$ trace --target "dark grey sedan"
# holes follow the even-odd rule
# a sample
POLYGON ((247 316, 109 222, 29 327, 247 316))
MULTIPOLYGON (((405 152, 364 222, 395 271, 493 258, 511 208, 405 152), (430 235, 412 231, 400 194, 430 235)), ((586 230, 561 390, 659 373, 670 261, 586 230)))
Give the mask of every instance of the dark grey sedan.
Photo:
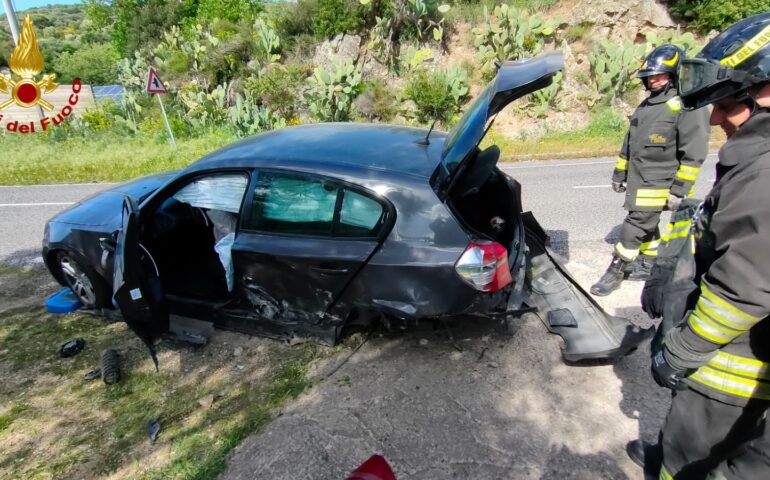
POLYGON ((650 333, 604 312, 571 277, 546 247, 547 237, 530 213, 521 212, 521 186, 496 167, 500 152, 495 146, 481 150, 478 145, 498 112, 515 99, 549 85, 564 63, 560 55, 552 54, 526 61, 505 63, 450 134, 395 126, 356 124, 322 124, 293 127, 261 134, 214 152, 180 172, 143 178, 95 196, 52 218, 46 227, 43 252, 46 265, 58 282, 71 287, 88 307, 109 308, 116 304, 128 324, 154 352, 153 343, 170 328, 170 316, 205 320, 219 327, 275 337, 310 337, 333 345, 347 326, 385 318, 403 321, 468 316, 496 317, 508 322, 528 311, 536 311, 548 329, 564 338, 564 358, 570 361, 620 356, 637 345, 650 333))

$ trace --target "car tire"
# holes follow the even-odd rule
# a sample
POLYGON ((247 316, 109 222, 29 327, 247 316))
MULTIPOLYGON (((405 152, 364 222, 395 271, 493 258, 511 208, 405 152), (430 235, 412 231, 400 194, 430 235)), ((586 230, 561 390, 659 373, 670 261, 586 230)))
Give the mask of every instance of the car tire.
POLYGON ((110 306, 110 294, 108 286, 101 276, 92 268, 87 266, 68 251, 61 251, 56 254, 56 261, 61 277, 64 282, 75 294, 86 308, 104 308, 110 306))

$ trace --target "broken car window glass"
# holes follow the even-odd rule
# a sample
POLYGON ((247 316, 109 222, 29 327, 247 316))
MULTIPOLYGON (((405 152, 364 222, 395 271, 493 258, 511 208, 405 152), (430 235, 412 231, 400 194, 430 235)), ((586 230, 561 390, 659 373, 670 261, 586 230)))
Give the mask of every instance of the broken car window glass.
POLYGON ((257 230, 284 233, 316 235, 331 235, 331 228, 334 216, 338 188, 335 183, 326 180, 300 176, 272 173, 261 173, 255 190, 253 210, 254 226, 257 230))
POLYGON ((198 179, 183 188, 173 196, 179 202, 186 203, 194 207, 217 210, 238 214, 240 210, 241 202, 248 183, 248 178, 241 174, 221 175, 198 179))

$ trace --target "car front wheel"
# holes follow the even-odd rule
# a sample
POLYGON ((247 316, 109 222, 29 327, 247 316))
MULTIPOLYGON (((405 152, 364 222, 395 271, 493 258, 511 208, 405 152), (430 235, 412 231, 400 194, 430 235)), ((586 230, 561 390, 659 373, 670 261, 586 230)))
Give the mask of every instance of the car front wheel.
POLYGON ((69 252, 64 251, 58 253, 57 260, 60 271, 65 282, 80 300, 86 308, 101 308, 109 305, 109 295, 107 286, 100 276, 91 268, 83 265, 72 256, 69 252))

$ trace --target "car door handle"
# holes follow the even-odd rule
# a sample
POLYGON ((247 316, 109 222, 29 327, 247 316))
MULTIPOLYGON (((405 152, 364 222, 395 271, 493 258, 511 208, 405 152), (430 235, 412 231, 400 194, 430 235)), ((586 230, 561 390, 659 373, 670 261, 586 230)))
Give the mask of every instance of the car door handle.
POLYGON ((321 274, 326 275, 340 275, 347 274, 349 270, 346 268, 338 268, 330 266, 314 266, 316 267, 311 267, 311 271, 312 270, 321 274))

